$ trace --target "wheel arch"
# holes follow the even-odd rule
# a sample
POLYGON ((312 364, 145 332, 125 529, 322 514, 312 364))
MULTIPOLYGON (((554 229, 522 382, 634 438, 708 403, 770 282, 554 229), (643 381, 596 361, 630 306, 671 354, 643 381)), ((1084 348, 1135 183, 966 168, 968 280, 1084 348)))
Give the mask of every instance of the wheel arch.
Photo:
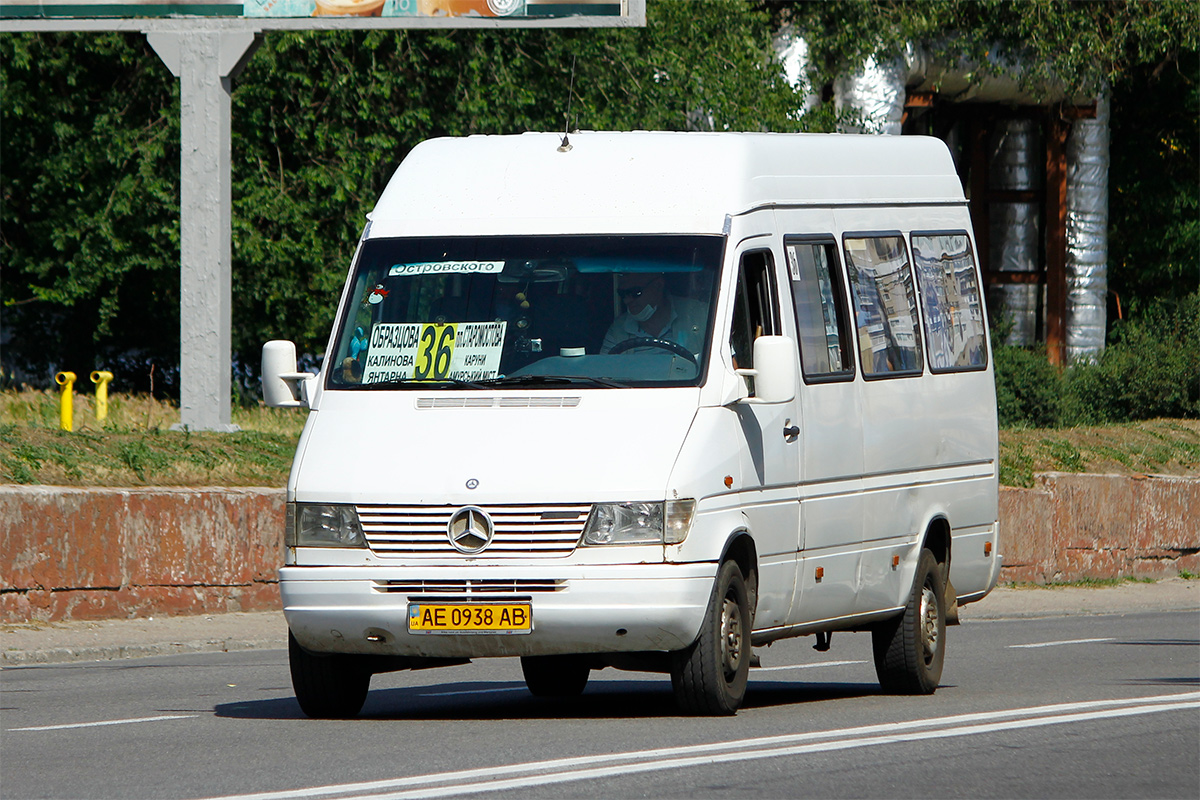
POLYGON ((943 569, 943 574, 948 575, 951 558, 951 529, 948 519, 940 513, 933 516, 926 525, 922 546, 923 549, 929 549, 943 569))
POLYGON ((742 527, 732 533, 726 543, 721 556, 720 564, 727 560, 732 560, 736 562, 742 574, 747 587, 750 604, 750 610, 752 625, 757 606, 758 594, 758 574, 757 551, 754 539, 747 528, 742 527))

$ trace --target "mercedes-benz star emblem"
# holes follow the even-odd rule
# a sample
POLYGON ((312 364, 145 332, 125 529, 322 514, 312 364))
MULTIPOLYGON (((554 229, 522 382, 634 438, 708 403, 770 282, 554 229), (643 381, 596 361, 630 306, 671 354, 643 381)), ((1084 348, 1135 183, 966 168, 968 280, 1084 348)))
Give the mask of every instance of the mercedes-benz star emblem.
POLYGON ((493 521, 485 511, 475 506, 462 507, 452 515, 447 527, 447 533, 450 544, 456 549, 466 554, 477 554, 491 544, 494 534, 493 521))
POLYGON ((465 485, 468 490, 473 490, 477 488, 479 484, 479 480, 472 478, 467 480, 465 485))

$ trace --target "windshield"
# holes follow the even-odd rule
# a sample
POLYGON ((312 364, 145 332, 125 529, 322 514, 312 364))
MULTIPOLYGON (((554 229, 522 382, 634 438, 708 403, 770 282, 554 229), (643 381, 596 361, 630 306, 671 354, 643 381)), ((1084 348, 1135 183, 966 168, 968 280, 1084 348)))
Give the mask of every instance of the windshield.
POLYGON ((702 379, 724 239, 717 236, 528 236, 517 237, 377 239, 365 241, 353 275, 348 310, 344 313, 328 375, 329 388, 467 388, 572 384, 607 387, 698 385, 702 379))

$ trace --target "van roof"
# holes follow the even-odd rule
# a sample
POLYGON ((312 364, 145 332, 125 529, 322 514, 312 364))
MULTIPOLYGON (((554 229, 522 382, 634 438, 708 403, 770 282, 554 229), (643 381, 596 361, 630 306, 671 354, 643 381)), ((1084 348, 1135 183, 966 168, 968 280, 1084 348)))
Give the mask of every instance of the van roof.
POLYGON ((404 236, 593 233, 722 233, 726 217, 769 206, 893 204, 961 204, 966 201, 946 144, 932 137, 825 134, 657 132, 577 132, 569 135, 569 149, 563 148, 560 132, 430 139, 416 146, 399 166, 371 214, 370 238, 404 236))

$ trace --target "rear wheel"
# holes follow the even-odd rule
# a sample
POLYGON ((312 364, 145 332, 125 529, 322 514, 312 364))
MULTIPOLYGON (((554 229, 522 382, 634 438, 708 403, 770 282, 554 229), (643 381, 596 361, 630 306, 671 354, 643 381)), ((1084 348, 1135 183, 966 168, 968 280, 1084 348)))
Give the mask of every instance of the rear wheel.
POLYGON ((913 587, 903 614, 878 625, 872 632, 874 659, 877 674, 881 687, 887 692, 895 694, 931 694, 938 688, 944 661, 945 639, 945 593, 941 568, 932 552, 924 548, 919 559, 913 587))
POLYGON ((590 677, 590 668, 581 657, 568 655, 534 656, 521 658, 522 670, 527 687, 535 697, 573 697, 582 693, 590 677))
POLYGON ((672 653, 672 682, 677 703, 685 713, 696 715, 732 715, 736 713, 745 695, 751 656, 751 613, 746 585, 739 567, 734 561, 726 561, 721 566, 698 639, 690 648, 672 653))
POLYGON ((369 689, 371 674, 364 666, 360 657, 342 654, 314 654, 302 649, 289 630, 289 662, 293 687, 302 711, 310 718, 348 718, 356 716, 362 708, 369 689))

